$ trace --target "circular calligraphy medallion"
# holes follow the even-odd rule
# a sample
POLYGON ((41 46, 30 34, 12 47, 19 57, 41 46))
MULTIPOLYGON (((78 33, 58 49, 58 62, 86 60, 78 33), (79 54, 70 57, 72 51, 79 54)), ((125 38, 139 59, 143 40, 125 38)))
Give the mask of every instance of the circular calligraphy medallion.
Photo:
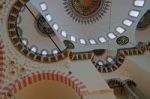
POLYGON ((122 36, 116 39, 118 40, 116 41, 118 45, 122 45, 120 46, 125 45, 129 43, 129 38, 125 36, 122 36))

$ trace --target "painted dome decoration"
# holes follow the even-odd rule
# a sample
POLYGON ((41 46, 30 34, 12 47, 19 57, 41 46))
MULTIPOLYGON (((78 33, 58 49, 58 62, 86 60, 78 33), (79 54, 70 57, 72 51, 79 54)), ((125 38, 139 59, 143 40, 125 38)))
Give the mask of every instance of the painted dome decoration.
POLYGON ((110 5, 111 2, 108 0, 64 0, 64 3, 67 14, 76 22, 80 23, 89 24, 94 22, 99 21, 99 19, 103 17, 107 11, 109 9, 110 5))

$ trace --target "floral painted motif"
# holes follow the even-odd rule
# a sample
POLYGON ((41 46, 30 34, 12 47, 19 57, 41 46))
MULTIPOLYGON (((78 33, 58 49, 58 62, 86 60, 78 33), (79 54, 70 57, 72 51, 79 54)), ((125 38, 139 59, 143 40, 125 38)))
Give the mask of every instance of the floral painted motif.
POLYGON ((64 0, 64 7, 68 15, 76 22, 83 24, 89 24, 99 21, 101 18, 102 20, 103 15, 104 17, 107 12, 107 9, 108 11, 111 4, 112 3, 108 0, 64 0))

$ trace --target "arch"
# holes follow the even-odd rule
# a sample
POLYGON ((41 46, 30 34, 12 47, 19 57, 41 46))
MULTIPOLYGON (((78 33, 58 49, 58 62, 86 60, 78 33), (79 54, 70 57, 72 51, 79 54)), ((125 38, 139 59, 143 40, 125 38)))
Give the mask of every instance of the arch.
POLYGON ((87 88, 86 87, 79 79, 72 75, 68 74, 67 74, 64 72, 54 70, 52 71, 48 70, 50 71, 42 71, 42 72, 40 71, 34 72, 29 75, 27 75, 16 80, 12 83, 11 83, 6 87, 3 89, 5 93, 4 94, 5 98, 3 99, 8 99, 8 97, 10 94, 11 93, 16 93, 26 87, 35 83, 46 80, 50 80, 59 82, 64 84, 70 87, 76 91, 79 96, 83 96, 82 95, 83 92, 87 92, 87 88))
POLYGON ((4 65, 4 58, 5 60, 4 55, 5 51, 4 53, 4 47, 3 42, 0 38, 0 88, 1 90, 1 85, 5 84, 4 83, 4 74, 5 70, 4 65))
POLYGON ((117 78, 113 78, 113 79, 108 80, 108 84, 110 87, 120 85, 118 86, 122 86, 125 90, 126 91, 135 99, 140 99, 138 95, 137 97, 137 94, 129 87, 133 85, 135 87, 136 87, 136 83, 132 80, 126 79, 128 80, 122 80, 117 78))
POLYGON ((1 92, 2 90, 2 85, 4 84, 4 80, 5 74, 4 76, 5 71, 4 64, 5 57, 4 56, 5 52, 4 49, 4 45, 2 39, 0 37, 0 99, 2 99, 1 96, 3 92, 1 92))
POLYGON ((103 66, 94 63, 95 66, 98 71, 102 73, 107 73, 112 72, 116 70, 120 67, 121 67, 121 66, 124 62, 127 56, 144 55, 143 54, 147 51, 149 51, 150 53, 150 43, 139 42, 137 46, 137 47, 130 48, 120 49, 119 49, 117 53, 117 57, 115 61, 111 66, 106 66, 108 67, 101 65, 103 66))
POLYGON ((136 87, 137 86, 135 82, 134 81, 129 79, 123 80, 122 80, 118 78, 113 78, 108 80, 107 81, 108 85, 111 87, 116 86, 120 86, 124 87, 126 84, 129 88, 131 86, 135 86, 136 87))

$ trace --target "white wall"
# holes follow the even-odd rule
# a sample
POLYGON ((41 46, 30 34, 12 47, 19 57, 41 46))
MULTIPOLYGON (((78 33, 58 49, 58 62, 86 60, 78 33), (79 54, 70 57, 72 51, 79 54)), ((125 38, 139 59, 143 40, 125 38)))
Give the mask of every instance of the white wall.
POLYGON ((143 56, 133 56, 128 58, 129 61, 128 68, 127 68, 130 74, 130 75, 136 83, 137 85, 137 89, 138 89, 144 94, 139 95, 143 98, 141 99, 150 99, 150 90, 149 92, 150 88, 150 84, 149 86, 150 82, 150 76, 149 78, 150 74, 150 60, 149 56, 145 55, 141 55, 143 56))

